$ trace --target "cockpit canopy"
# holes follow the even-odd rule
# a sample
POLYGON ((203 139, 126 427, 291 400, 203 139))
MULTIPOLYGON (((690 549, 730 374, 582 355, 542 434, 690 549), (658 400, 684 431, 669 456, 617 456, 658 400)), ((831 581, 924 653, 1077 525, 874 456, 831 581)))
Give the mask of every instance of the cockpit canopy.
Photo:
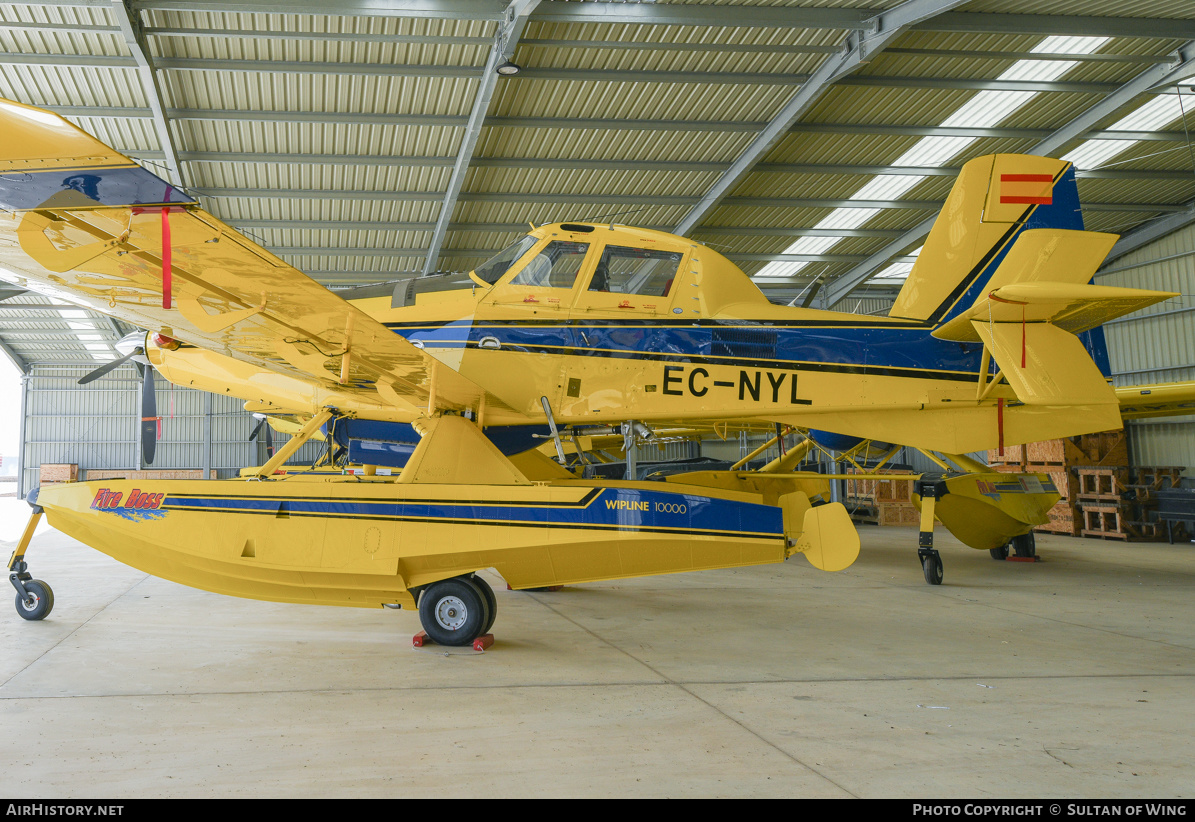
POLYGON ((539 304, 545 309, 617 310, 621 313, 671 314, 675 318, 698 319, 711 313, 716 305, 743 302, 766 302, 766 298, 742 271, 716 252, 681 236, 626 226, 566 223, 541 226, 515 242, 467 274, 439 275, 418 278, 396 288, 394 306, 413 305, 420 293, 487 288, 485 300, 497 304, 539 304))

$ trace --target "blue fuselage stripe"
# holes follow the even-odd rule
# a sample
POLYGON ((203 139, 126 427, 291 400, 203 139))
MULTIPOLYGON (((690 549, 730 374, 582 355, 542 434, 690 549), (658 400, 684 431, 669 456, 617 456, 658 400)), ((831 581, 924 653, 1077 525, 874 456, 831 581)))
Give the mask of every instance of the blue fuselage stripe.
POLYGON ((586 505, 513 505, 503 502, 400 501, 396 500, 368 502, 358 500, 239 498, 181 495, 166 497, 162 507, 171 510, 299 516, 339 517, 524 526, 666 531, 754 538, 778 538, 783 536, 783 511, 773 506, 676 493, 605 488, 586 505))

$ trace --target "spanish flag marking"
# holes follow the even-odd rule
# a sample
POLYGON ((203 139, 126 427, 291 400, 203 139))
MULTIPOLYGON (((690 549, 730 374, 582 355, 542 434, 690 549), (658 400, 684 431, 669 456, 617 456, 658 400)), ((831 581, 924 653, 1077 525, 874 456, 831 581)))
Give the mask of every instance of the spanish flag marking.
POLYGON ((1017 204, 1043 204, 1048 205, 1052 203, 1053 176, 1049 174, 1000 174, 1000 203, 1017 204))

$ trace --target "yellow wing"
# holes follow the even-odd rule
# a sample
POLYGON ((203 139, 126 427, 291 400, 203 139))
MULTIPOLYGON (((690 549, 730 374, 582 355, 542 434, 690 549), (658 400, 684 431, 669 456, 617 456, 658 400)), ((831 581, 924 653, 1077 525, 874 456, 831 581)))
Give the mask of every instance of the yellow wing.
POLYGON ((509 410, 505 404, 197 206, 194 199, 52 113, 0 99, 0 218, 0 276, 41 292, 62 297, 143 328, 328 389, 321 395, 360 407, 398 407, 412 416, 427 412, 429 403, 440 409, 477 409, 484 396, 487 409, 509 410), (172 308, 164 308, 164 248, 169 248, 172 308))

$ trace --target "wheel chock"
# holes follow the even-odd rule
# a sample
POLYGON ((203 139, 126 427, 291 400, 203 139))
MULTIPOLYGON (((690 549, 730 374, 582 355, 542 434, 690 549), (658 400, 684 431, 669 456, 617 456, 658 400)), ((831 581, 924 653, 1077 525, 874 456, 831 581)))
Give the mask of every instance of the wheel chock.
MULTIPOLYGON (((490 633, 476 638, 472 644, 472 650, 479 653, 483 652, 494 644, 494 635, 490 633)), ((421 630, 412 637, 412 647, 417 648, 421 648, 425 646, 434 644, 425 631, 421 630)))
POLYGON ((1030 557, 1007 556, 1004 561, 1011 562, 1027 562, 1034 563, 1042 561, 1041 557, 1035 555, 1035 556, 1030 557))

